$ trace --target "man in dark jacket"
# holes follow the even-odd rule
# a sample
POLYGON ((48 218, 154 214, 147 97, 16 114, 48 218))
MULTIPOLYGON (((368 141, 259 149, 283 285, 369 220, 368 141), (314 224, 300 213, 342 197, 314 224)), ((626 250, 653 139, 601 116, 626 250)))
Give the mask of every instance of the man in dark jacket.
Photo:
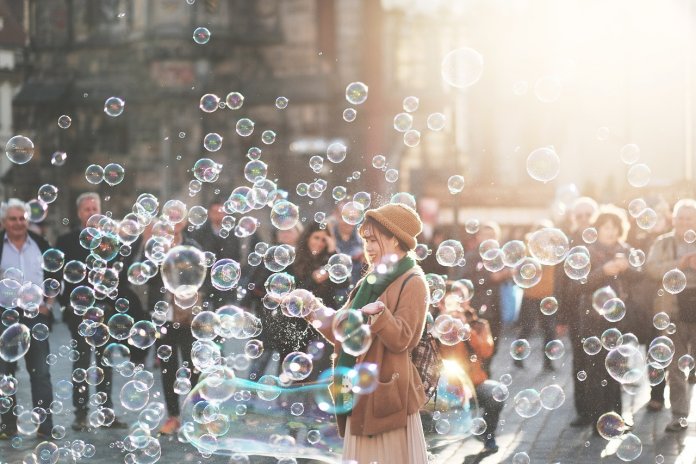
MULTIPOLYGON (((13 268, 19 271, 14 274, 24 281, 18 282, 24 289, 26 285, 43 290, 44 272, 42 266, 44 252, 50 248, 48 242, 38 235, 28 231, 27 210, 25 203, 17 199, 10 199, 2 208, 2 217, 3 229, 0 233, 0 267, 4 273, 13 268)), ((33 407, 48 410, 53 399, 50 370, 45 358, 50 354, 48 338, 34 337, 29 340, 28 350, 23 355, 30 378, 33 407)), ((50 309, 51 299, 43 299, 36 309, 36 303, 29 304, 18 302, 18 310, 22 315, 19 322, 34 333, 34 328, 40 326, 35 331, 44 331, 51 326, 53 319, 50 309)), ((17 433, 17 417, 12 413, 17 399, 12 395, 12 406, 2 414, 2 426, 0 438, 8 439, 17 433)), ((12 353, 0 352, 0 375, 14 375, 16 368, 16 357, 21 354, 21 349, 12 353)), ((52 427, 52 414, 40 415, 46 419, 38 425, 37 436, 41 439, 50 439, 52 427)), ((0 330, 18 330, 14 325, 7 328, 0 326, 0 330)))
MULTIPOLYGON (((80 234, 87 224, 88 219, 94 215, 101 213, 101 203, 99 194, 88 192, 77 197, 77 213, 80 220, 80 227, 57 238, 56 247, 64 253, 64 258, 66 263, 73 260, 85 263, 91 251, 80 244, 80 234)), ((64 280, 62 293, 58 295, 58 300, 63 308, 63 321, 67 324, 73 339, 77 342, 76 349, 80 356, 73 362, 73 369, 86 369, 90 367, 92 347, 86 340, 85 336, 79 333, 79 327, 84 317, 76 315, 70 303, 71 292, 78 286, 85 283, 71 283, 64 280)), ((88 399, 89 389, 87 384, 73 382, 73 402, 75 417, 72 427, 75 430, 82 430, 88 428, 88 399)), ((101 362, 104 346, 95 348, 96 365, 103 370, 104 377, 102 382, 96 386, 97 392, 103 392, 108 396, 104 406, 108 408, 113 408, 111 393, 112 387, 112 369, 101 362)), ((116 419, 109 425, 114 428, 127 428, 125 424, 116 419)), ((114 305, 110 300, 102 300, 108 305, 114 305)), ((108 309, 105 313, 105 319, 111 316, 108 309)), ((131 305, 138 303, 131 301, 131 305)))

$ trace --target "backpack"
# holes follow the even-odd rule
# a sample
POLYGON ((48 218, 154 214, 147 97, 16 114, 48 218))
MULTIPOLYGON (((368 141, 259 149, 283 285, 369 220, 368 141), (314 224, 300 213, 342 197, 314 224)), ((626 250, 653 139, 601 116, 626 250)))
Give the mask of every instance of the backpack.
MULTIPOLYGON (((422 335, 417 345, 413 348, 409 354, 410 359, 417 371, 423 384, 425 395, 430 400, 436 392, 440 377, 441 370, 443 366, 439 343, 425 328, 422 335)), ((411 274, 403 282, 396 305, 398 308, 398 303, 402 292, 406 284, 415 274, 411 274)))

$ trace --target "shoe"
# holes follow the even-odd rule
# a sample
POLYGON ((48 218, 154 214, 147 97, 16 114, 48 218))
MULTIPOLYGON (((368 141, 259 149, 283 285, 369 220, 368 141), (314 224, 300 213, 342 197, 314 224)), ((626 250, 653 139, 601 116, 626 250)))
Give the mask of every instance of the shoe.
POLYGON ((116 417, 112 422, 108 427, 108 428, 117 429, 127 429, 128 425, 126 423, 119 421, 116 417))
POLYGON ((593 422, 591 418, 583 417, 584 416, 579 416, 574 419, 574 420, 570 422, 570 426, 573 427, 584 427, 589 425, 593 422))
POLYGON ((688 428, 688 424, 686 425, 682 425, 682 420, 679 418, 675 418, 665 427, 665 431, 668 432, 680 432, 685 430, 688 428))
POLYGON ((162 435, 172 435, 178 432, 180 426, 180 422, 178 418, 174 417, 169 417, 161 428, 159 432, 162 435))
POLYGON ((89 426, 86 416, 85 416, 80 415, 76 416, 74 421, 71 425, 71 428, 76 431, 81 431, 86 430, 89 426))
POLYGON ((37 440, 44 441, 53 441, 55 440, 51 434, 49 433, 37 432, 36 437, 37 440))
POLYGON ((664 403, 658 400, 653 399, 648 402, 647 406, 647 410, 651 412, 658 412, 662 410, 664 406, 664 403))
POLYGON ((499 451, 499 447, 496 442, 494 437, 490 437, 492 438, 487 438, 484 443, 484 447, 480 453, 479 452, 479 456, 486 456, 494 454, 498 452, 499 451))
POLYGON ((522 360, 518 360, 516 358, 513 362, 514 366, 517 368, 523 369, 524 368, 524 364, 522 360))
POLYGON ((17 435, 17 431, 13 432, 2 431, 1 433, 0 431, 0 441, 5 441, 10 440, 16 436, 17 435))

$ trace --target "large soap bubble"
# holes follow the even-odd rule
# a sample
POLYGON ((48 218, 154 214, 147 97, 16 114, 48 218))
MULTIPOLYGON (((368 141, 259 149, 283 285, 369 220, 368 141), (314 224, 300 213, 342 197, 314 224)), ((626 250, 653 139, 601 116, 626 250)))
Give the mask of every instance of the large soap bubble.
POLYGON ((442 61, 441 68, 441 74, 446 83, 454 87, 461 88, 466 88, 476 83, 481 77, 483 70, 483 58, 481 54, 475 50, 467 47, 452 50, 447 54, 442 61))
POLYGON ((180 245, 169 250, 163 262, 161 271, 163 283, 166 289, 179 298, 184 299, 190 298, 197 293, 205 278, 206 274, 205 259, 203 253, 198 249, 192 246, 184 245, 180 245))
POLYGON ((26 354, 29 349, 31 341, 31 333, 26 325, 19 323, 14 323, 5 329, 5 330, 0 337, 0 356, 4 361, 11 362, 19 360, 26 354))

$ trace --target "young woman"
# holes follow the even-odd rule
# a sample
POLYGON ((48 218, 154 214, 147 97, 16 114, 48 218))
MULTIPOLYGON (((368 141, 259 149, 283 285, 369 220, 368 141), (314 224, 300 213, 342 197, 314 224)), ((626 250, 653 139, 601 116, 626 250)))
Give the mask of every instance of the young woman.
POLYGON ((332 388, 333 399, 337 406, 351 404, 353 409, 344 414, 337 414, 339 432, 344 438, 343 459, 367 464, 373 462, 393 462, 419 464, 427 462, 426 448, 419 410, 427 401, 421 380, 410 358, 410 352, 417 344, 423 333, 428 303, 428 288, 423 273, 408 252, 416 247, 416 236, 422 231, 422 224, 416 212, 402 204, 389 204, 367 212, 365 221, 360 228, 360 234, 364 241, 365 255, 370 265, 369 272, 358 284, 344 308, 360 309, 371 330, 371 344, 365 353, 356 358, 344 352, 332 332, 332 322, 336 312, 329 309, 320 309, 307 317, 335 347, 337 358, 335 365, 334 385, 342 386, 346 380, 341 374, 358 362, 377 364, 379 381, 375 390, 367 394, 338 393, 332 388))

